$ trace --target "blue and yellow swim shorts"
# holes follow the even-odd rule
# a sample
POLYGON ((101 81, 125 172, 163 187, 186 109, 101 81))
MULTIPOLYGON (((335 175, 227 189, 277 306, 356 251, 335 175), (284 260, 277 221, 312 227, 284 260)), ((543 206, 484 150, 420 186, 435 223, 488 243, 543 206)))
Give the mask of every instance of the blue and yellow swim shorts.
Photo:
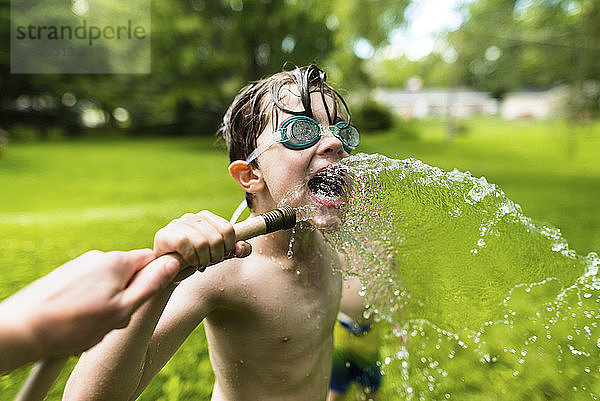
POLYGON ((334 331, 334 348, 330 389, 344 394, 352 382, 376 392, 381 384, 382 376, 380 369, 377 363, 379 356, 378 350, 380 338, 378 325, 365 325, 361 326, 345 319, 340 319, 336 324, 334 331))

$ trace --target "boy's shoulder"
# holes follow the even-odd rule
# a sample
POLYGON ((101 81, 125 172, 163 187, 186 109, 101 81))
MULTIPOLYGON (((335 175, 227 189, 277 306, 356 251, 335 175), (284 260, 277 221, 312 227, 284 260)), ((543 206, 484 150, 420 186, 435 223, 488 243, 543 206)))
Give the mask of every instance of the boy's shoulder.
POLYGON ((273 268, 274 262, 263 256, 254 252, 245 258, 236 258, 228 259, 207 268, 202 272, 197 272, 180 283, 178 290, 179 293, 184 293, 186 297, 193 297, 193 299, 201 299, 205 302, 210 304, 214 307, 222 306, 233 302, 250 287, 264 285, 264 278, 273 268))
MULTIPOLYGON (((289 258, 285 256, 273 257, 268 252, 255 249, 248 257, 228 259, 209 267, 203 272, 197 272, 180 283, 177 292, 186 298, 200 300, 210 311, 220 307, 235 306, 239 308, 245 305, 252 309, 253 298, 248 298, 248 293, 259 294, 271 293, 275 294, 295 284, 298 278, 288 272, 296 272, 302 263, 298 266, 297 258, 289 258)), ((310 266, 310 270, 331 271, 339 271, 344 268, 344 263, 339 253, 324 244, 315 244, 315 253, 321 256, 316 266, 310 266), (323 245, 325 249, 316 249, 323 245)))

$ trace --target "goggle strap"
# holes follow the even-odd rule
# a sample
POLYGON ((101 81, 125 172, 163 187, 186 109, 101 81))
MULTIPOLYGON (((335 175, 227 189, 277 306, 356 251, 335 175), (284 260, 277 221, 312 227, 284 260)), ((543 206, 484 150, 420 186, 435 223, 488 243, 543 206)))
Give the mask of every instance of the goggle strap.
POLYGON ((261 148, 257 148, 253 150, 247 158, 245 162, 250 163, 258 157, 262 152, 263 151, 259 150, 261 148))
POLYGON ((278 142, 282 142, 284 141, 283 134, 281 130, 277 130, 273 132, 273 141, 262 149, 258 146, 254 151, 253 150, 245 161, 249 163, 256 159, 274 143, 278 142))

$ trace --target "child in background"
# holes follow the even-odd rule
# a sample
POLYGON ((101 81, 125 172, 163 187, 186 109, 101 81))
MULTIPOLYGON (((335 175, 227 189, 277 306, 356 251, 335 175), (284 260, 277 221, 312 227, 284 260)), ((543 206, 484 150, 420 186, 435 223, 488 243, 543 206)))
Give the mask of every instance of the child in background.
POLYGON ((365 319, 365 300, 361 292, 363 286, 358 278, 354 277, 344 280, 342 291, 342 297, 338 319, 334 331, 334 346, 332 372, 328 401, 338 401, 343 400, 351 383, 359 384, 362 394, 360 400, 370 400, 375 401, 382 377, 379 365, 380 330, 378 325, 373 322, 372 315, 365 319))
MULTIPOLYGON (((298 225, 295 230, 280 231, 250 240, 252 254, 242 259, 229 259, 190 277, 153 298, 136 313, 127 328, 110 334, 98 345, 82 356, 67 384, 65 400, 119 400, 136 398, 198 325, 203 321, 215 376, 212 399, 235 401, 326 400, 330 374, 334 328, 341 292, 340 257, 325 242, 319 229, 333 228, 341 223, 340 207, 345 201, 345 179, 336 169, 336 164, 359 144, 359 133, 350 123, 349 111, 340 95, 325 82, 325 73, 312 65, 275 75, 248 85, 236 97, 225 116, 221 132, 230 153, 230 173, 244 191, 253 216, 277 207, 291 190, 296 192, 292 207, 310 204, 318 209, 308 224, 298 225), (292 258, 287 256, 293 236, 292 258)), ((196 214, 188 214, 172 222, 156 234, 154 251, 158 255, 176 252, 188 265, 201 266, 218 262, 235 251, 237 256, 246 256, 246 244, 235 243, 231 224, 207 211, 196 214)))

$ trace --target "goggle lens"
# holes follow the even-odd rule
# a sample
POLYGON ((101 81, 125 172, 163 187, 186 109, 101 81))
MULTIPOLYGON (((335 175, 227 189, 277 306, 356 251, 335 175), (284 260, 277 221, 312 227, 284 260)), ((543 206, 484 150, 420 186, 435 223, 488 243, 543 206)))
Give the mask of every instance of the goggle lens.
POLYGON ((307 120, 294 120, 288 127, 287 135, 288 139, 293 141, 299 144, 302 143, 308 143, 314 140, 315 134, 319 137, 319 127, 314 122, 307 120))
POLYGON ((344 145, 348 147, 355 148, 359 145, 360 140, 360 136, 358 131, 355 127, 344 122, 342 121, 335 124, 339 129, 338 136, 344 145))
POLYGON ((331 133, 341 141, 345 150, 349 153, 359 145, 360 137, 358 130, 354 127, 342 121, 338 122, 333 126, 321 126, 311 118, 303 116, 295 116, 285 121, 280 128, 282 134, 283 144, 287 147, 293 149, 305 149, 314 145, 320 138, 322 129, 331 133))

